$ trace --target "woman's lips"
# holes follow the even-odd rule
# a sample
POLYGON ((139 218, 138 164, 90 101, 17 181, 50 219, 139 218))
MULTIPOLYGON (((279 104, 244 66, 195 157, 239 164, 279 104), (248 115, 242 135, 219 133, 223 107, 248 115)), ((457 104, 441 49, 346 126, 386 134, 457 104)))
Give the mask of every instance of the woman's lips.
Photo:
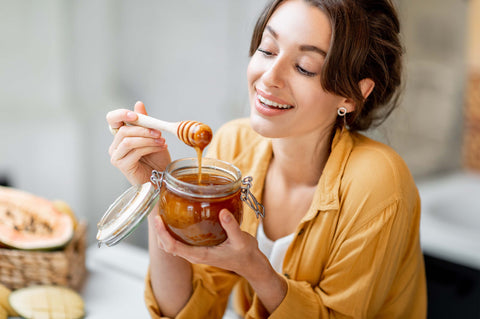
POLYGON ((266 116, 272 116, 282 114, 287 111, 293 108, 291 105, 278 103, 271 100, 267 99, 263 96, 259 94, 256 94, 255 103, 255 108, 257 111, 259 113, 266 116))
POLYGON ((270 116, 282 114, 288 110, 293 108, 293 106, 278 98, 264 92, 258 89, 257 88, 255 98, 255 109, 261 114, 266 116, 270 116))
POLYGON ((274 96, 266 93, 258 89, 257 88, 256 93, 257 99, 259 99, 261 103, 268 107, 278 108, 285 109, 292 108, 293 106, 289 104, 285 101, 274 96))

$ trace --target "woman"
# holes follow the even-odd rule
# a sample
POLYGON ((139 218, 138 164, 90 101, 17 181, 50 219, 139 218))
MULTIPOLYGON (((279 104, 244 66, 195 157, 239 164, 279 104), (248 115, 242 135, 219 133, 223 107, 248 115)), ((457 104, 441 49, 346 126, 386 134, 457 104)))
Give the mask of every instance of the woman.
MULTIPOLYGON (((250 119, 235 120, 223 126, 216 134, 207 155, 230 162, 254 178, 253 194, 262 200, 266 214, 261 222, 252 214, 246 212, 241 228, 228 210, 221 210, 220 221, 228 236, 225 242, 215 247, 191 247, 174 240, 168 233, 160 218, 152 213, 149 218, 149 239, 150 269, 147 277, 146 302, 153 317, 202 318, 222 318, 233 285, 235 308, 242 318, 424 318, 426 314, 426 290, 423 258, 419 243, 420 204, 417 189, 406 165, 393 150, 358 133, 383 120, 396 105, 397 92, 401 82, 401 46, 399 42, 399 25, 395 10, 389 0, 276 0, 269 3, 256 24, 250 48, 251 58, 247 73, 251 110, 250 119)), ((136 113, 126 110, 115 110, 107 115, 109 126, 119 129, 109 150, 112 163, 134 184, 147 182, 153 169, 163 170, 171 159, 160 132, 122 124, 136 119, 136 113)), ((140 101, 135 105, 134 112, 146 114, 145 106, 140 101)))

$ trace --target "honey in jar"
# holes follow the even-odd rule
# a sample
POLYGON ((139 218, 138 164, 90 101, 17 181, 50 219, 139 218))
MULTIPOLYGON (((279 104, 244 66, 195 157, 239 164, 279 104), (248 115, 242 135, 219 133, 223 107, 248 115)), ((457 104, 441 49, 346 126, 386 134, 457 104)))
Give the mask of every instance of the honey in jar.
POLYGON ((241 196, 241 175, 239 170, 231 164, 210 158, 203 158, 202 174, 199 180, 198 160, 192 158, 179 160, 171 163, 164 172, 159 204, 159 213, 171 235, 178 240, 189 245, 202 246, 211 246, 219 244, 226 239, 226 234, 219 221, 219 212, 224 208, 228 209, 234 216, 238 223, 242 223, 243 207, 241 196))

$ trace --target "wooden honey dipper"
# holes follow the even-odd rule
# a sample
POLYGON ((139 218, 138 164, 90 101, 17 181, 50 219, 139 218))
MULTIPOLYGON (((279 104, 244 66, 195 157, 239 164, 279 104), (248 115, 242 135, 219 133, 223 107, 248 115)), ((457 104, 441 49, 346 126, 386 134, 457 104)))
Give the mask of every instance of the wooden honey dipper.
POLYGON ((183 142, 189 146, 200 149, 202 151, 210 142, 213 136, 211 128, 207 125, 200 122, 187 120, 188 121, 172 122, 168 122, 157 119, 141 114, 137 113, 138 119, 137 121, 127 122, 130 124, 158 130, 166 131, 175 135, 183 142))

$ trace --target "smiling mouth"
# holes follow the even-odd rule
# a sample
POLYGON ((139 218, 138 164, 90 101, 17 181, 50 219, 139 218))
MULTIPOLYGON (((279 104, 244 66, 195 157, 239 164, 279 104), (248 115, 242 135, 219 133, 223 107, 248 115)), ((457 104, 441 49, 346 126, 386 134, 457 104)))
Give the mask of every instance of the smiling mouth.
POLYGON ((294 107, 292 106, 287 104, 283 104, 277 103, 266 98, 260 95, 257 95, 258 99, 261 103, 263 105, 270 108, 285 109, 289 109, 294 107))

